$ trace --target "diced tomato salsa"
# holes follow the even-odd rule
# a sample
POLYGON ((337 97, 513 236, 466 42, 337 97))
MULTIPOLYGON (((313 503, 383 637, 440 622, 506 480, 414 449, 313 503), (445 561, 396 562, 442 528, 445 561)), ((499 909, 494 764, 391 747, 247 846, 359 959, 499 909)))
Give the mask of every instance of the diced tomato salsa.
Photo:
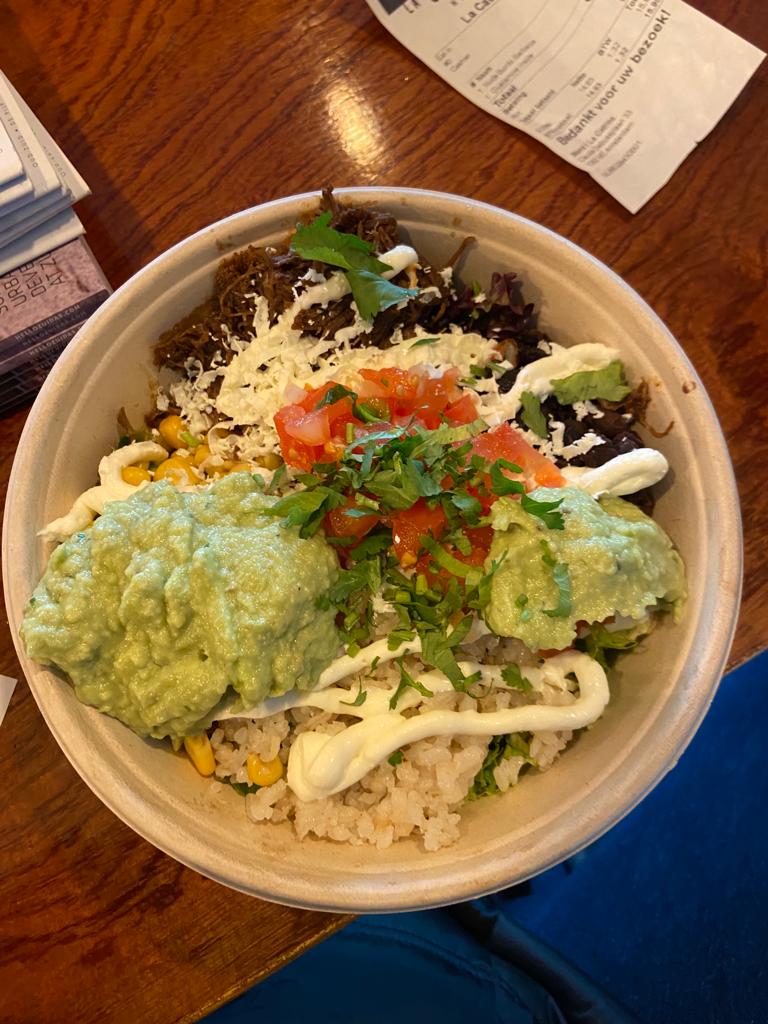
MULTIPOLYGON (((478 418, 475 396, 458 386, 458 369, 452 367, 436 378, 420 367, 409 370, 393 368, 359 370, 360 382, 349 392, 334 382, 290 396, 296 400, 282 407, 274 417, 284 459, 289 465, 306 472, 316 464, 338 461, 350 442, 375 430, 414 423, 431 430, 447 423, 454 426, 470 423, 478 418)), ((422 497, 408 509, 381 515, 377 513, 365 514, 356 504, 355 496, 350 494, 347 504, 329 512, 324 520, 328 536, 360 540, 381 523, 391 528, 393 548, 401 566, 425 573, 431 584, 449 575, 445 569, 436 569, 421 540, 428 535, 438 542, 449 524, 441 504, 431 508, 422 497)), ((510 479, 519 479, 528 490, 540 486, 564 486, 564 477, 552 462, 526 442, 510 424, 505 423, 475 437, 469 455, 480 455, 489 465, 501 460, 519 467, 520 472, 502 466, 502 473, 510 479)), ((452 545, 444 545, 449 555, 470 566, 482 566, 489 552, 494 531, 487 527, 467 528, 464 533, 472 548, 466 555, 452 545)), ((486 475, 485 493, 476 493, 486 514, 496 497, 490 493, 490 475, 486 475)), ((451 488, 451 479, 445 481, 446 490, 451 488)))
POLYGON ((451 368, 437 378, 420 369, 405 370, 393 367, 374 370, 364 369, 360 371, 360 382, 353 388, 357 398, 343 397, 329 404, 322 404, 325 397, 338 384, 330 382, 317 389, 308 389, 303 397, 281 408, 274 417, 284 459, 289 465, 308 472, 314 464, 338 460, 347 444, 347 426, 351 423, 355 438, 368 432, 372 423, 403 425, 412 422, 431 430, 443 424, 460 425, 472 422, 478 417, 474 395, 459 389, 457 368, 451 368))

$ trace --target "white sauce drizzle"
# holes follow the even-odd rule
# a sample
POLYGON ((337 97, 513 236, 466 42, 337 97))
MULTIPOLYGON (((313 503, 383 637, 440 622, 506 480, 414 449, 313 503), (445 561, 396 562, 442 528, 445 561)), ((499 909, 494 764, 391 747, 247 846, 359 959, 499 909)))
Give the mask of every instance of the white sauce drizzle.
POLYGON ((136 486, 126 483, 122 478, 122 469, 144 461, 158 461, 166 459, 169 453, 156 442, 146 441, 133 443, 117 449, 100 460, 98 471, 100 484, 84 492, 78 497, 65 515, 47 524, 38 534, 44 539, 59 542, 88 526, 108 502, 125 499, 147 483, 136 486))
POLYGON ((593 497, 610 496, 618 497, 634 493, 657 483, 668 473, 669 465, 663 454, 654 449, 640 448, 618 455, 600 467, 589 469, 581 467, 566 467, 561 471, 569 484, 584 490, 593 497))
POLYGON ((491 426, 513 419, 521 405, 521 397, 524 392, 530 392, 542 399, 552 393, 552 381, 566 377, 578 372, 603 369, 620 356, 616 350, 600 343, 584 343, 567 348, 551 343, 551 354, 522 368, 509 392, 495 395, 493 403, 482 409, 482 415, 491 426))
MULTIPOLYGON (((413 640, 405 642, 393 650, 389 649, 387 637, 379 640, 360 650, 357 655, 351 657, 346 655, 336 659, 321 673, 317 684, 312 691, 291 690, 280 696, 269 698, 248 709, 243 709, 238 697, 228 701, 216 715, 216 721, 238 718, 257 720, 297 707, 320 707, 317 703, 318 695, 340 680, 359 673, 371 670, 374 663, 382 664, 407 654, 419 653, 421 649, 421 640, 417 636, 413 640)), ((350 695, 348 690, 340 690, 341 694, 348 700, 350 695)))
MULTIPOLYGON (((567 706, 529 705, 492 712, 464 711, 429 711, 407 718, 401 713, 426 699, 413 690, 403 695, 396 710, 390 710, 389 703, 394 690, 369 688, 364 704, 356 708, 349 706, 350 690, 338 688, 310 694, 312 705, 334 713, 356 716, 360 721, 334 736, 307 730, 296 737, 290 751, 287 772, 288 785, 300 800, 307 801, 328 797, 351 786, 400 747, 430 736, 464 735, 491 736, 521 731, 556 731, 581 729, 597 720, 610 700, 607 679, 601 667, 587 655, 577 652, 566 652, 550 659, 537 669, 525 668, 525 675, 532 683, 536 676, 554 675, 560 684, 569 673, 575 674, 579 687, 579 696, 575 702, 567 706)), ((451 684, 434 673, 425 673, 418 680, 433 690, 451 690, 451 684)), ((488 671, 490 667, 464 661, 461 665, 465 671, 488 671)))

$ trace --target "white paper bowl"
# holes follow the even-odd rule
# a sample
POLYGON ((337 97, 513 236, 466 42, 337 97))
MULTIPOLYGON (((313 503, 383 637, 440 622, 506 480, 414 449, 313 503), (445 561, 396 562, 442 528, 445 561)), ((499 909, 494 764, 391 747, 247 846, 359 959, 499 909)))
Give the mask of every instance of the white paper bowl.
POLYGON ((231 791, 216 805, 209 799, 210 784, 198 776, 188 761, 160 744, 142 741, 118 722, 80 704, 65 681, 28 660, 17 639, 24 605, 43 571, 47 554, 35 531, 65 511, 77 494, 93 483, 98 459, 115 444, 115 412, 122 406, 135 413, 148 411, 152 366, 149 349, 160 333, 210 294, 214 270, 221 257, 249 243, 272 243, 285 237, 300 216, 316 207, 317 194, 292 197, 242 212, 201 231, 166 252, 133 277, 95 313, 60 358, 35 403, 19 445, 8 491, 3 547, 5 592, 10 625, 27 679, 47 723, 68 759, 97 796, 139 834, 178 860, 220 882, 262 898, 315 909, 370 912, 425 907, 459 901, 517 883, 566 858, 602 834, 638 803, 677 761, 709 706, 724 666, 737 616, 741 570, 740 518, 731 465, 718 422, 698 376, 669 332, 639 296, 602 264, 560 236, 512 214, 462 197, 408 189, 338 190, 339 198, 391 211, 424 256, 438 263, 469 233, 478 239, 461 268, 464 278, 486 281, 493 270, 516 270, 523 279, 526 297, 540 308, 542 325, 560 342, 600 341, 618 347, 633 377, 651 382, 653 423, 674 428, 656 444, 674 467, 655 516, 675 540, 687 565, 690 598, 680 625, 665 624, 642 651, 620 662, 607 712, 546 774, 531 773, 510 793, 469 804, 463 813, 462 836, 456 846, 426 854, 417 841, 400 842, 384 852, 317 840, 297 842, 287 826, 254 825, 246 819, 242 798, 231 791))

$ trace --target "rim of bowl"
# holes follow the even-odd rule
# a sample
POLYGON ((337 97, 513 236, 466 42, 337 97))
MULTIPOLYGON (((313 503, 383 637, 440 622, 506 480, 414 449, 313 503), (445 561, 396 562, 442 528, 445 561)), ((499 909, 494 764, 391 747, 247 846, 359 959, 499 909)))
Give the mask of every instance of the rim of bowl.
POLYGON ((584 249, 545 226, 500 207, 452 193, 414 188, 365 186, 334 188, 334 196, 356 202, 385 206, 397 196, 419 201, 429 199, 486 213, 523 225, 548 237, 616 284, 650 322, 660 331, 697 386, 694 398, 707 422, 712 451, 710 469, 718 480, 718 501, 734 531, 722 549, 723 573, 732 582, 733 599, 719 598, 724 613, 708 640, 707 657, 709 685, 701 690, 701 700, 666 723, 670 751, 654 769, 624 780, 617 793, 603 794, 604 809, 587 833, 572 845, 501 883, 475 874, 458 885, 449 881, 430 885, 429 899, 405 899, 400 888, 389 894, 376 889, 377 906, 360 901, 358 889, 333 892, 333 901, 296 897, 290 885, 263 890, 224 875, 203 861, 176 849, 161 827, 136 821, 132 803, 105 789, 92 766, 62 733, 38 689, 35 671, 44 671, 27 657, 18 634, 22 609, 11 599, 10 554, 17 532, 23 536, 29 528, 7 512, 13 507, 27 444, 55 404, 57 387, 106 319, 133 300, 133 294, 154 276, 162 273, 169 259, 213 235, 223 239, 256 212, 287 210, 319 199, 320 191, 301 193, 265 202, 230 215, 204 227, 171 246, 130 277, 96 311, 67 346, 41 388, 22 431, 9 480, 2 536, 3 580, 6 608, 16 653, 38 707, 59 746, 86 785, 124 823, 157 848, 196 871, 231 888, 259 898, 301 908, 338 912, 392 912, 441 906, 488 894, 539 874, 594 842, 637 806, 675 764, 695 734, 716 693, 736 629, 743 573, 742 526, 735 478, 724 435, 708 393, 683 349, 657 314, 624 279, 584 249))

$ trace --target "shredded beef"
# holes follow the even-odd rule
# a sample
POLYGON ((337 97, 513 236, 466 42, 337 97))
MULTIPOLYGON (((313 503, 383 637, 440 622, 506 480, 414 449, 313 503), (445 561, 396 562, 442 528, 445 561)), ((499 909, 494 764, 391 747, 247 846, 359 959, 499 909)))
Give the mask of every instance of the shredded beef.
MULTIPOLYGON (((254 310, 252 294, 260 294, 267 299, 271 324, 293 303, 295 282, 310 269, 324 273, 328 271, 324 265, 307 261, 290 252, 287 242, 270 248, 250 246, 222 260, 216 273, 212 298, 162 334, 154 349, 155 364, 179 371, 190 357, 199 359, 206 368, 215 354, 220 352, 228 363, 234 355, 227 346, 222 323, 236 336, 246 340, 251 336, 254 310)), ((397 244, 397 223, 393 216, 365 208, 340 206, 330 189, 325 189, 319 207, 332 213, 331 226, 340 231, 353 233, 372 243, 377 251, 385 251, 397 244)), ((341 327, 350 325, 355 317, 350 309, 351 298, 346 296, 324 308, 303 312, 296 319, 293 326, 320 336, 331 336, 341 327)))

